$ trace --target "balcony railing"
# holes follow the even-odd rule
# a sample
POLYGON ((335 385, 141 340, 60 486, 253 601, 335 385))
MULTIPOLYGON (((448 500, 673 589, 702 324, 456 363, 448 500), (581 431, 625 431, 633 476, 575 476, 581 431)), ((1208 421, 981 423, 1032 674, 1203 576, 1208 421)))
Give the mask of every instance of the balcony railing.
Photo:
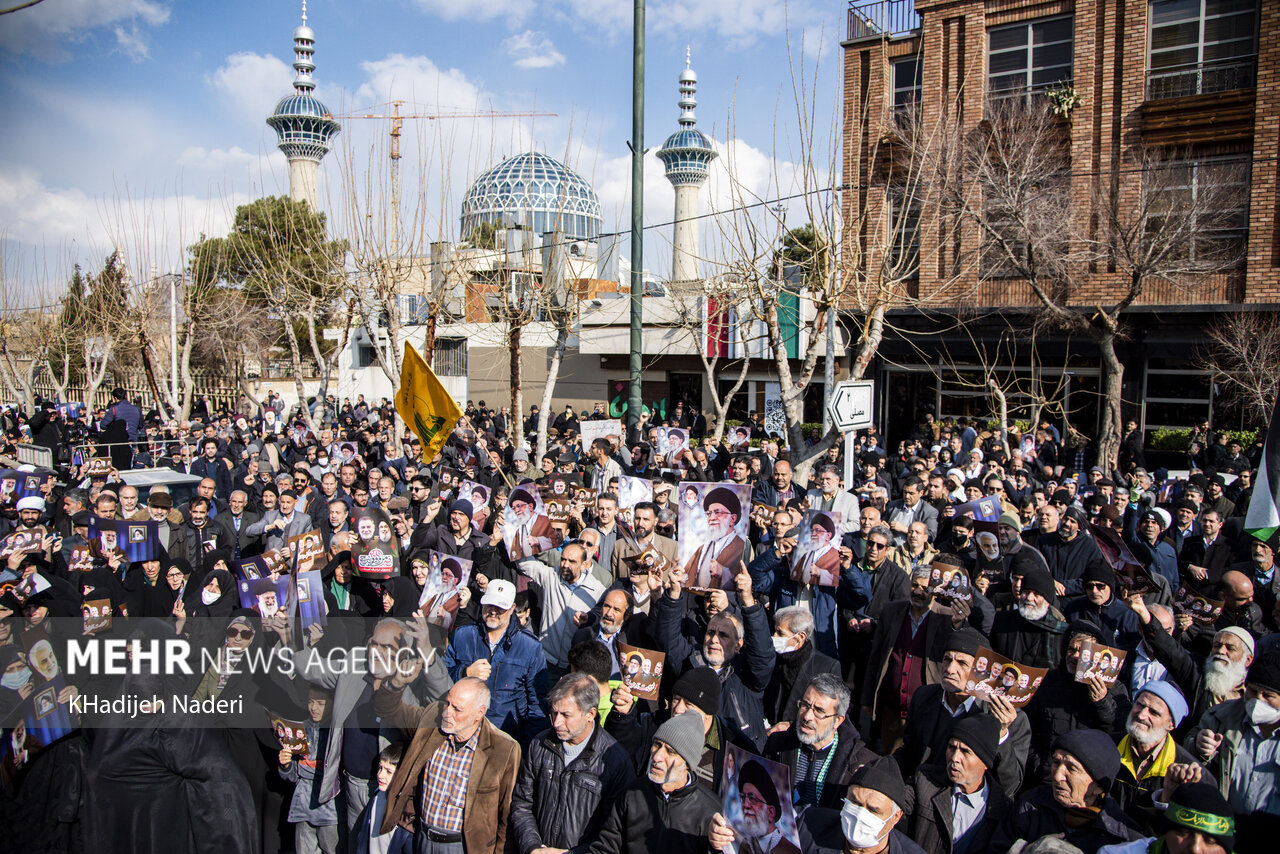
POLYGON ((1146 97, 1149 101, 1184 97, 1254 88, 1256 84, 1256 57, 1250 56, 1245 58, 1234 58, 1229 61, 1206 62, 1149 70, 1147 74, 1147 90, 1146 97))
POLYGON ((915 0, 849 0, 847 40, 855 41, 871 38, 894 38, 911 34, 920 30, 921 19, 915 8, 915 0))

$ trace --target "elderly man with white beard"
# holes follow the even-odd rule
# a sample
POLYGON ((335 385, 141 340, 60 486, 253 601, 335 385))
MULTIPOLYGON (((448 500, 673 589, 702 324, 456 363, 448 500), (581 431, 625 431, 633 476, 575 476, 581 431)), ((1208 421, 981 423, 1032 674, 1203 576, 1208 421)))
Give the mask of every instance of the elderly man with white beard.
MULTIPOLYGON (((1171 734, 1185 719, 1189 710, 1186 700, 1176 686, 1167 681, 1153 680, 1143 685, 1136 695, 1126 723, 1126 733, 1117 746, 1121 756, 1121 768, 1116 777, 1111 793, 1129 815, 1141 824, 1148 835, 1157 835, 1163 810, 1152 803, 1152 796, 1163 789, 1165 778, 1172 766, 1195 764, 1199 759, 1178 743, 1171 734)), ((1216 785, 1216 780, 1206 771, 1202 771, 1202 780, 1216 785)))
POLYGON ((1168 679, 1178 686, 1189 702, 1191 720, 1197 720, 1210 707, 1228 700, 1237 699, 1243 695, 1245 678, 1255 656, 1255 641, 1249 633, 1238 627, 1226 627, 1214 635, 1209 656, 1200 663, 1166 632, 1165 628, 1153 616, 1140 595, 1135 594, 1124 599, 1138 617, 1144 636, 1158 661, 1166 667, 1168 679))

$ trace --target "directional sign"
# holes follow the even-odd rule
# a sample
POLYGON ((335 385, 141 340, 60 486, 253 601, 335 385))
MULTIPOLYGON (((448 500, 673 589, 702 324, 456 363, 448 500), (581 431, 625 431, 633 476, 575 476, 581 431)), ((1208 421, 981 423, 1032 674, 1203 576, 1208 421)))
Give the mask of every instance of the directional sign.
POLYGON ((828 410, 833 426, 842 431, 863 429, 873 424, 874 381, 846 381, 836 385, 828 406, 828 410))

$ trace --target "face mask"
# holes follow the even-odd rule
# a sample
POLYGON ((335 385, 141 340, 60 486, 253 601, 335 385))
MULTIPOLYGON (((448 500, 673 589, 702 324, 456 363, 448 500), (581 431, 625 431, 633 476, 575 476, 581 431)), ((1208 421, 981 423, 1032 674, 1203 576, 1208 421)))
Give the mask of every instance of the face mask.
POLYGON ((5 672, 0 678, 0 686, 12 690, 16 690, 27 684, 30 680, 31 676, 31 672, 29 668, 24 668, 15 672, 5 672))
POLYGON ((1259 726, 1275 724, 1280 721, 1280 710, 1257 698, 1247 700, 1245 705, 1248 716, 1253 723, 1259 726))
POLYGON ((783 654, 792 651, 790 647, 791 637, 784 637, 772 636, 771 639, 776 654, 783 654))
POLYGON ((213 593, 208 590, 201 590, 201 600, 204 605, 211 605, 219 599, 221 593, 213 593))
POLYGON ((868 810, 860 806, 845 801, 841 811, 841 830, 849 845, 858 849, 869 848, 877 844, 886 821, 877 817, 868 810))

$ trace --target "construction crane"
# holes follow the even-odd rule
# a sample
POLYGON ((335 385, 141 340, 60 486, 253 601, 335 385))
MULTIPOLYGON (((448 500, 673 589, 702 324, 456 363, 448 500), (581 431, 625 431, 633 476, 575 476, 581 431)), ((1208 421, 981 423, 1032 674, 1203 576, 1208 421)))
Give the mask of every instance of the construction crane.
POLYGON ((390 151, 392 190, 392 258, 398 253, 398 239, 400 190, 399 171, 401 130, 405 119, 424 119, 431 120, 456 119, 557 117, 557 113, 532 111, 510 112, 498 112, 492 111, 424 113, 401 115, 400 108, 405 102, 401 100, 392 100, 392 114, 369 113, 341 115, 326 114, 326 118, 346 120, 357 119, 390 120, 390 151))

